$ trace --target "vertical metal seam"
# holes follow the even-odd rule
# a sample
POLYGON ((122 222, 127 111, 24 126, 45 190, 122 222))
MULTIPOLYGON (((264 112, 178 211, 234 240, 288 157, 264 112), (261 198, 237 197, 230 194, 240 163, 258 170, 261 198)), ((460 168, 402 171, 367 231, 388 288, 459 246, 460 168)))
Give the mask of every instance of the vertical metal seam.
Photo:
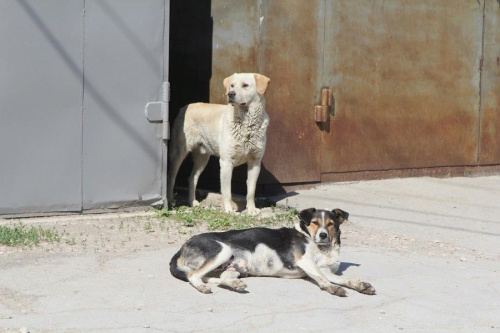
MULTIPOLYGON (((325 70, 325 64, 326 42, 326 34, 327 28, 326 24, 327 18, 327 1, 329 0, 324 0, 323 13, 324 14, 323 21, 323 41, 321 46, 322 58, 322 62, 320 67, 321 69, 319 75, 321 75, 320 81, 323 88, 326 84, 324 74, 325 70)), ((323 148, 325 145, 325 135, 322 129, 319 134, 320 138, 319 161, 319 178, 321 183, 322 168, 323 164, 323 148)), ((326 125, 325 124, 321 124, 322 128, 326 125)))
POLYGON ((166 16, 167 8, 166 8, 168 0, 164 0, 164 21, 162 35, 163 46, 162 69, 163 70, 162 75, 162 87, 163 85, 163 81, 164 83, 166 79, 165 62, 166 64, 165 57, 165 30, 166 22, 167 17, 166 16))
MULTIPOLYGON (((169 24, 169 12, 170 0, 164 0, 164 11, 163 36, 163 56, 162 58, 163 64, 162 83, 161 85, 162 89, 161 93, 163 102, 164 87, 169 90, 169 85, 165 86, 163 83, 168 81, 168 70, 169 62, 165 60, 167 56, 169 60, 169 39, 167 36, 167 24, 169 24)), ((164 200, 162 204, 167 205, 166 198, 165 200, 166 195, 168 164, 168 141, 164 140, 161 140, 160 147, 162 155, 161 157, 160 178, 160 195, 164 200)), ((167 100, 165 101, 168 113, 169 103, 169 91, 167 91, 167 100)), ((166 126, 163 123, 162 126, 166 126)))
POLYGON ((83 160, 84 154, 84 112, 85 90, 85 55, 86 33, 86 0, 83 0, 82 26, 82 87, 81 110, 81 142, 80 175, 80 182, 81 204, 80 208, 82 213, 84 209, 84 164, 83 160))
POLYGON ((482 97, 483 70, 484 66, 484 54, 485 32, 485 16, 486 0, 483 0, 483 5, 482 26, 481 49, 480 61, 479 68, 479 107, 478 131, 477 148, 476 162, 478 166, 480 162, 481 143, 482 129, 483 112, 482 97))

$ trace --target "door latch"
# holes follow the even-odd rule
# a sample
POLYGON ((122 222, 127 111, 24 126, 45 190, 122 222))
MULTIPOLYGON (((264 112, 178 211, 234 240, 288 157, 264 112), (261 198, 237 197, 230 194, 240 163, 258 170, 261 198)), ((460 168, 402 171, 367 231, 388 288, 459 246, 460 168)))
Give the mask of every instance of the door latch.
POLYGON ((145 111, 145 115, 148 120, 153 123, 162 123, 162 140, 169 140, 170 136, 169 113, 168 104, 170 96, 169 91, 169 82, 163 82, 162 84, 161 101, 157 102, 150 102, 146 104, 145 111))
POLYGON ((315 106, 314 110, 315 114, 315 121, 319 123, 325 123, 329 122, 330 118, 331 111, 333 103, 333 90, 327 87, 323 87, 321 91, 321 104, 315 106))

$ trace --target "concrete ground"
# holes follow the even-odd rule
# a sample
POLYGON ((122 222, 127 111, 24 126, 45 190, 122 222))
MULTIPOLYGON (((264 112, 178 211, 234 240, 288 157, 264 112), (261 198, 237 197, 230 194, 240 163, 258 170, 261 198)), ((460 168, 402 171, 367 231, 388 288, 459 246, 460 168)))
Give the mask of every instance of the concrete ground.
MULTIPOLYGON (((175 279, 169 273, 168 261, 186 238, 200 230, 179 230, 173 225, 152 230, 155 217, 143 217, 140 223, 133 215, 105 217, 58 218, 56 228, 67 228, 70 235, 75 226, 93 226, 99 237, 71 240, 62 248, 13 249, 0 246, 0 332, 311 332, 500 332, 500 175, 491 177, 438 179, 428 178, 400 179, 321 185, 313 189, 289 193, 278 199, 278 204, 304 208, 340 208, 350 213, 350 220, 342 226, 342 274, 369 282, 377 289, 377 296, 368 296, 349 291, 348 297, 340 298, 328 294, 309 281, 266 278, 247 278, 248 293, 236 293, 213 285, 211 295, 201 294, 188 284, 175 279)), ((54 225, 53 219, 30 219, 22 222, 54 225)), ((88 235, 88 231, 81 231, 79 235, 88 235)), ((0 224, 12 223, 0 220, 0 224)))

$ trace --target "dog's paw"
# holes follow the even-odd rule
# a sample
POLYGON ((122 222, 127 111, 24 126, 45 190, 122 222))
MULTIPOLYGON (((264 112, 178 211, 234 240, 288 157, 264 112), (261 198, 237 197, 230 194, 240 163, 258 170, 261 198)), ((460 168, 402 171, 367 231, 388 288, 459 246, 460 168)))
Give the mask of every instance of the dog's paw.
POLYGON ((243 212, 247 215, 251 216, 255 216, 260 214, 260 209, 254 207, 252 208, 248 208, 243 212))
POLYGON ((224 210, 225 213, 230 214, 235 214, 235 210, 231 207, 225 207, 224 210))
POLYGON ((342 287, 331 284, 326 286, 324 287, 326 288, 322 288, 331 294, 336 296, 343 297, 347 296, 346 290, 343 288, 342 287))
POLYGON ((235 280, 230 281, 227 285, 237 291, 244 291, 247 287, 247 286, 243 281, 239 279, 235 279, 235 280))
POLYGON ((196 207, 200 206, 200 202, 196 200, 193 200, 191 203, 191 207, 196 207))
POLYGON ((206 285, 204 284, 200 284, 202 285, 196 286, 196 288, 197 290, 202 293, 207 294, 208 294, 212 292, 210 288, 206 285))
POLYGON ((359 292, 363 294, 370 295, 375 295, 376 293, 375 289, 373 287, 370 283, 364 282, 360 282, 358 287, 357 290, 359 292))

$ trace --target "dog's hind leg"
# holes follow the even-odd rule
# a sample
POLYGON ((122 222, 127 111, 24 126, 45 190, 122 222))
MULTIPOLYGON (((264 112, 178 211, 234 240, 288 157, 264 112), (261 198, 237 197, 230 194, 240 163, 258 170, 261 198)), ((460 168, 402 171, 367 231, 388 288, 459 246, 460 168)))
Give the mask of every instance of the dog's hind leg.
POLYGON ((168 177, 167 184, 167 200, 171 206, 174 202, 174 187, 177 174, 180 167, 183 161, 186 157, 188 153, 184 145, 180 146, 175 146, 171 147, 170 154, 170 164, 168 177))
POLYGON ((226 286, 231 288, 237 291, 242 291, 246 289, 247 285, 239 278, 240 274, 237 270, 226 270, 221 274, 220 278, 203 278, 203 282, 216 284, 226 286))
POLYGON ((193 164, 193 169, 190 175, 189 180, 189 188, 188 201, 190 206, 198 206, 199 202, 196 199, 196 189, 199 177, 208 163, 210 156, 209 154, 204 154, 198 151, 193 151, 192 154, 193 160, 194 166, 193 164))
POLYGON ((231 248, 227 245, 221 242, 217 241, 217 242, 221 247, 220 251, 213 257, 206 260, 201 267, 187 275, 188 281, 199 291, 206 294, 211 292, 211 289, 207 285, 203 283, 203 279, 205 275, 222 265, 231 259, 233 252, 231 248))

